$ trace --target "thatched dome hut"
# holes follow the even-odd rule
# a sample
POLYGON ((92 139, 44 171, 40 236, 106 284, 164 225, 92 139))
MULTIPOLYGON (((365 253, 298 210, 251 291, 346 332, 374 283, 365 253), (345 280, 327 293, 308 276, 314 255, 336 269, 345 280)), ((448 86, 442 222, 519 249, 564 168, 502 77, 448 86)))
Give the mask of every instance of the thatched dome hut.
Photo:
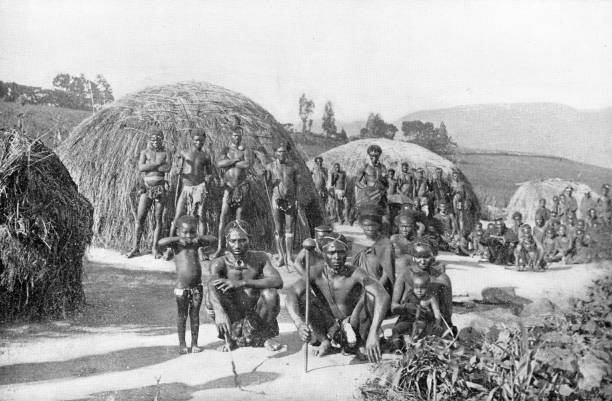
POLYGON ((85 250, 92 238, 93 208, 87 199, 81 195, 66 169, 57 156, 40 142, 32 141, 17 131, 0 132, 0 306, 0 321, 18 318, 56 318, 76 309, 84 299, 82 284, 82 261, 85 250))
MULTIPOLYGON (((151 87, 127 96, 105 107, 76 127, 57 151, 83 193, 94 204, 94 244, 127 250, 134 234, 135 196, 141 177, 137 170, 139 152, 146 147, 148 133, 155 127, 160 127, 165 133, 165 146, 174 156, 173 166, 168 178, 173 193, 179 169, 177 157, 180 152, 190 147, 189 127, 205 128, 208 140, 205 146, 214 162, 223 148, 229 145, 232 129, 238 120, 244 131, 243 144, 255 150, 256 158, 251 176, 251 198, 244 216, 254 227, 255 246, 271 249, 273 242, 274 225, 270 213, 270 207, 263 183, 258 177, 264 163, 272 160, 274 147, 286 142, 291 146, 290 157, 298 164, 301 177, 299 196, 310 224, 298 224, 296 240, 309 234, 309 227, 320 223, 324 216, 304 161, 299 156, 289 135, 270 113, 243 95, 211 84, 200 82, 184 82, 170 85, 151 87)), ((223 189, 217 188, 211 192, 209 208, 209 227, 215 236, 223 189)), ((168 199, 165 223, 168 227, 174 212, 173 199, 168 199)), ((145 239, 150 243, 152 220, 148 219, 145 239)))
POLYGON ((539 200, 543 198, 547 200, 547 208, 552 208, 552 198, 561 194, 567 186, 571 186, 574 190, 572 196, 576 199, 579 208, 586 192, 590 192, 593 199, 597 199, 601 196, 591 189, 587 184, 556 178, 553 179, 531 181, 520 183, 518 188, 511 198, 506 209, 508 224, 511 224, 511 217, 514 212, 520 212, 523 217, 523 221, 530 224, 534 223, 539 200))
MULTIPOLYGON (((416 144, 380 138, 356 140, 329 150, 319 155, 323 159, 323 163, 330 172, 335 162, 340 163, 342 169, 346 171, 348 180, 347 187, 347 193, 349 198, 354 195, 354 183, 355 177, 367 161, 367 148, 374 143, 382 148, 381 162, 388 168, 392 168, 399 174, 402 162, 408 162, 412 168, 423 168, 427 179, 435 178, 435 171, 439 166, 443 171, 443 179, 450 183, 452 173, 456 171, 466 184, 466 192, 471 205, 469 213, 471 222, 477 221, 480 210, 479 203, 470 183, 460 170, 450 161, 416 144)), ((311 169, 314 164, 314 158, 307 163, 311 169)), ((467 228, 471 230, 471 224, 467 228)))

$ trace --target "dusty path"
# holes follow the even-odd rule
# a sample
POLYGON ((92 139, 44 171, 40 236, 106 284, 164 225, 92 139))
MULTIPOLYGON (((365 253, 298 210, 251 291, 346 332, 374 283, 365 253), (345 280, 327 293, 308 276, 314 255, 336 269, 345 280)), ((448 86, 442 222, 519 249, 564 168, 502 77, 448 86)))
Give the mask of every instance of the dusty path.
MULTIPOLYGON (((322 359, 310 357, 310 373, 303 374, 303 356, 299 342, 284 310, 280 315, 281 339, 286 347, 275 354, 262 349, 240 349, 233 352, 243 392, 235 387, 230 362, 230 355, 216 350, 221 343, 211 322, 202 311, 200 343, 207 349, 200 354, 179 356, 176 351, 175 307, 172 295, 174 265, 170 262, 156 261, 147 256, 128 260, 111 251, 92 249, 85 267, 85 289, 88 302, 82 313, 69 322, 12 325, 0 329, 0 400, 57 400, 80 399, 115 400, 153 400, 157 391, 159 400, 252 400, 346 400, 357 396, 357 387, 367 374, 369 365, 356 363, 349 356, 333 355, 322 359)), ((488 264, 477 263, 467 258, 446 254, 438 258, 447 262, 447 271, 452 280, 457 299, 479 299, 482 289, 489 287, 514 287, 518 296, 533 299, 545 297, 562 304, 570 297, 582 297, 591 280, 608 272, 611 266, 581 265, 569 267, 556 267, 544 273, 521 273, 488 264)), ((468 312, 459 308, 453 319, 460 328, 489 313, 483 310, 468 312)), ((358 229, 343 226, 342 231, 355 239, 356 247, 360 246, 361 237, 358 229)), ((295 280, 295 275, 282 272, 286 284, 295 280)), ((388 331, 392 323, 388 320, 385 325, 388 331)))

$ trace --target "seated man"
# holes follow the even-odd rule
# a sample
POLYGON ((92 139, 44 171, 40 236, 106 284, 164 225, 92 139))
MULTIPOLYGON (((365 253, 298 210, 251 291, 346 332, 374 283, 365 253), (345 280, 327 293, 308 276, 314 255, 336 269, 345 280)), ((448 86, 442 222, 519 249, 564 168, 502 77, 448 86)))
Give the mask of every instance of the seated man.
POLYGON ((557 254, 555 231, 552 227, 548 227, 545 231, 545 236, 542 242, 543 254, 543 262, 545 265, 560 261, 562 257, 557 254))
POLYGON ((542 244, 543 240, 544 240, 546 227, 545 226, 545 221, 543 217, 541 216, 537 216, 535 221, 535 225, 533 229, 533 235, 535 239, 538 243, 542 244))
POLYGON ((426 232, 426 226, 418 218, 415 212, 405 210, 401 212, 395 219, 394 223, 397 228, 398 233, 391 236, 390 240, 393 245, 395 254, 398 259, 407 256, 411 257, 411 246, 418 241, 428 243, 432 248, 436 256, 439 241, 436 237, 430 233, 426 232))
POLYGON ((556 254, 556 258, 560 258, 561 262, 565 265, 565 259, 569 253, 572 247, 572 238, 568 235, 567 231, 567 227, 564 225, 560 225, 556 234, 557 234, 555 239, 556 243, 555 248, 556 254))
POLYGON ((587 238, 583 229, 577 229, 574 237, 572 241, 572 246, 566 258, 566 264, 580 264, 589 263, 593 260, 592 251, 588 238, 587 238))
POLYGON ((245 221, 235 220, 226 225, 225 232, 228 252, 212 261, 210 269, 212 274, 208 285, 210 301, 214 312, 216 325, 221 339, 225 339, 228 347, 245 346, 265 347, 271 350, 277 350, 282 346, 272 338, 279 334, 277 318, 280 311, 280 304, 277 289, 282 288, 283 282, 277 270, 273 267, 269 258, 265 252, 249 250, 249 227, 245 221))
POLYGON ((395 324, 400 326, 393 330, 394 342, 401 341, 401 335, 406 334, 410 334, 405 332, 406 327, 399 324, 405 322, 402 316, 409 319, 409 316, 404 315, 409 312, 405 306, 409 298, 414 295, 413 290, 415 277, 424 274, 428 275, 430 279, 429 288, 431 292, 437 298, 444 329, 451 327, 454 333, 456 329, 452 326, 452 285, 449 277, 445 272, 445 266, 439 262, 436 261, 431 248, 428 244, 422 243, 417 243, 413 248, 413 261, 412 265, 403 270, 401 275, 395 283, 391 305, 391 313, 400 315, 400 320, 395 324))
POLYGON ((311 288, 309 325, 305 324, 305 298, 306 284, 304 276, 288 289, 286 301, 287 310, 297 329, 301 340, 315 345, 320 344, 317 351, 317 356, 324 356, 336 348, 355 353, 361 358, 366 354, 369 361, 378 362, 381 357, 379 338, 380 327, 390 303, 390 297, 380 283, 373 278, 362 269, 346 263, 348 247, 345 237, 339 234, 333 233, 326 239, 323 249, 325 264, 323 270, 311 270, 310 280, 311 288), (357 316, 355 308, 360 301, 365 305, 357 316))
POLYGON ((518 241, 518 237, 513 231, 506 228, 505 224, 501 218, 495 220, 495 233, 488 236, 487 244, 489 249, 490 258, 490 262, 501 265, 512 265, 514 262, 514 249, 518 241))
POLYGON ((521 228, 521 234, 519 242, 514 251, 515 267, 518 271, 522 271, 528 266, 531 270, 542 269, 543 251, 540 245, 532 235, 531 228, 528 224, 524 224, 521 228))

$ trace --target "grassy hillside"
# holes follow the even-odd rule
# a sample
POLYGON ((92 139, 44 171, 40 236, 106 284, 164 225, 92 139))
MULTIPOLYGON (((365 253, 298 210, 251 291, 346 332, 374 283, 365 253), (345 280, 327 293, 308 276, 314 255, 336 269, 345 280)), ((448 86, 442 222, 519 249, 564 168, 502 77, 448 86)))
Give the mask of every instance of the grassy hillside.
POLYGON ((460 146, 491 150, 500 149, 511 151, 527 152, 562 157, 581 162, 612 168, 612 108, 597 110, 577 110, 561 104, 549 103, 520 103, 518 104, 492 104, 461 106, 444 109, 422 111, 409 114, 395 122, 399 129, 402 121, 413 120, 430 121, 437 125, 444 120, 450 134, 460 146))
POLYGON ((18 123, 18 114, 23 113, 23 121, 27 133, 32 137, 42 137, 46 145, 53 148, 63 139, 67 136, 74 126, 78 125, 82 120, 91 115, 91 113, 86 111, 39 105, 28 105, 22 106, 17 103, 0 101, 0 127, 11 128, 18 123))
POLYGON ((497 153, 459 153, 458 158, 458 166, 469 179, 472 184, 477 195, 483 204, 501 207, 505 207, 517 188, 517 184, 525 181, 549 178, 561 178, 583 182, 592 187, 598 193, 603 182, 612 183, 612 169, 605 168, 584 164, 561 158, 532 155, 524 155, 497 153))

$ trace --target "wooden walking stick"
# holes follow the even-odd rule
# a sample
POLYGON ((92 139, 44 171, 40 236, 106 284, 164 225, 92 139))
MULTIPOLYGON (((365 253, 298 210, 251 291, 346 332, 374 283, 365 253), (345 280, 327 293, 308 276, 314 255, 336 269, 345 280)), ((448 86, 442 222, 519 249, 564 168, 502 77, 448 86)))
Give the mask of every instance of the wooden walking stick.
MULTIPOLYGON (((305 292, 305 321, 306 327, 309 327, 310 301, 310 253, 316 248, 316 243, 313 238, 309 238, 304 240, 302 244, 302 248, 306 251, 305 256, 305 281, 306 285, 305 292)), ((304 372, 307 373, 308 371, 308 342, 306 342, 304 348, 304 372)))

